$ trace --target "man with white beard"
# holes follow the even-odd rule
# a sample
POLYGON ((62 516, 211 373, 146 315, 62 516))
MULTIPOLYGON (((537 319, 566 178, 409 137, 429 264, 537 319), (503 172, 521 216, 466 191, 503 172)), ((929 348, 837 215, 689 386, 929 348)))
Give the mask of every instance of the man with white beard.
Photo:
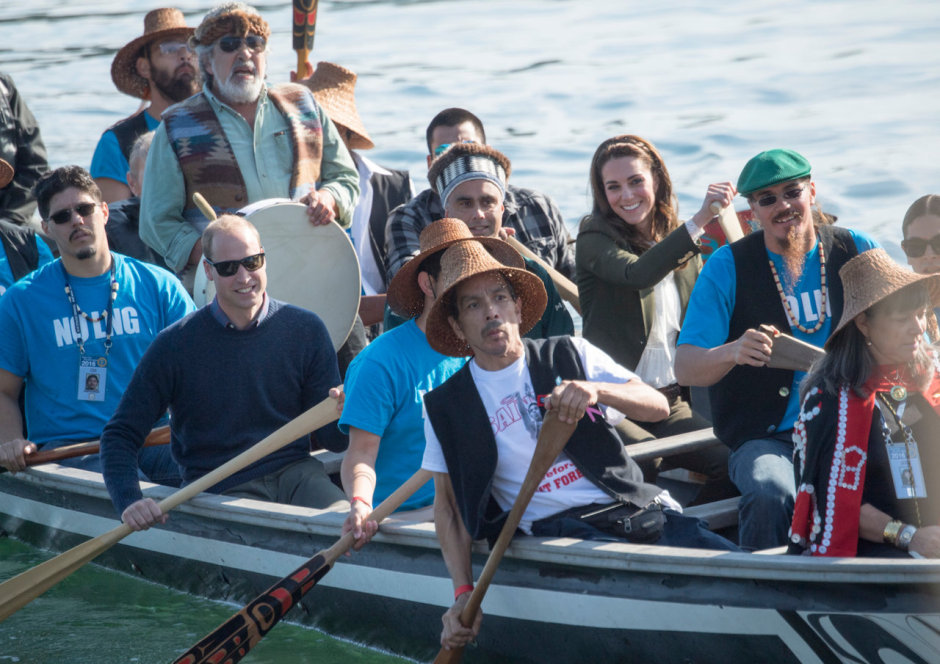
POLYGON ((310 223, 325 224, 335 220, 348 227, 359 195, 358 174, 336 128, 304 85, 283 84, 268 88, 265 84, 269 25, 254 8, 236 1, 215 7, 205 16, 192 38, 204 84, 203 91, 167 110, 153 140, 146 167, 147 177, 143 186, 140 223, 141 238, 165 258, 167 265, 178 272, 189 289, 202 252, 200 234, 209 222, 192 200, 192 193, 201 192, 218 214, 231 213, 261 199, 290 198, 307 204, 310 223))
POLYGON ((850 258, 877 245, 868 235, 818 222, 823 215, 816 209, 816 188, 807 159, 793 150, 775 149, 759 153, 746 164, 738 180, 737 191, 746 197, 761 229, 730 246, 722 247, 709 258, 695 285, 678 340, 675 370, 679 384, 708 387, 715 435, 730 448, 729 474, 742 495, 739 505, 739 535, 741 548, 752 550, 771 548, 785 544, 792 515, 795 490, 792 431, 799 412, 799 385, 805 373, 768 368, 775 336, 759 328, 763 323, 821 348, 842 312, 843 298, 839 269, 850 258))

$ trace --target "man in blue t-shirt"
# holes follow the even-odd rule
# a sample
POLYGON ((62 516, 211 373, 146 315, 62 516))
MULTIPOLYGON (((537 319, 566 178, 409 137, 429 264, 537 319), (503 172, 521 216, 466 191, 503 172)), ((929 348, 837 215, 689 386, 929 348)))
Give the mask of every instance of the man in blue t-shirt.
MULTIPOLYGON (((420 234, 420 253, 402 267, 389 284, 388 301, 390 309, 409 321, 381 335, 361 352, 349 366, 345 380, 346 399, 339 426, 351 439, 342 467, 342 481, 352 506, 343 530, 353 530, 360 548, 374 533, 378 523, 364 521, 375 503, 381 502, 419 468, 425 445, 423 395, 440 385, 463 366, 465 358, 448 357, 431 348, 425 335, 427 318, 434 300, 436 283, 440 269, 440 257, 446 248, 458 242, 481 242, 502 262, 517 267, 523 267, 522 258, 505 243, 491 238, 475 238, 465 223, 456 219, 441 219, 427 226, 420 234)), ((413 510, 431 506, 434 498, 433 484, 428 483, 405 502, 401 509, 413 510)))
POLYGON ((785 545, 795 494, 792 431, 799 408, 799 385, 805 373, 770 367, 775 332, 759 326, 766 325, 822 348, 842 310, 842 288, 838 270, 852 256, 878 245, 868 235, 827 225, 822 215, 813 211, 816 191, 809 162, 796 151, 778 149, 761 152, 746 164, 738 181, 737 191, 746 197, 762 229, 714 254, 706 264, 694 288, 678 341, 675 369, 680 385, 708 386, 716 437, 731 448, 729 473, 742 495, 739 507, 739 535, 742 548, 753 550, 785 545))
POLYGON ((103 199, 109 203, 130 198, 132 194, 127 180, 130 152, 137 138, 157 128, 164 110, 171 105, 184 100, 198 91, 200 80, 194 54, 187 42, 194 29, 185 25, 183 14, 176 8, 159 8, 148 13, 144 19, 144 33, 121 48, 115 56, 111 67, 112 80, 119 91, 142 100, 149 100, 149 106, 114 124, 103 133, 93 154, 90 172, 102 191, 103 199))
MULTIPOLYGON (((43 175, 35 189, 44 232, 57 242, 61 257, 13 284, 0 300, 0 465, 14 472, 26 467, 26 457, 41 447, 49 449, 71 442, 98 439, 147 347, 162 329, 194 310, 194 305, 176 278, 166 271, 109 251, 105 229, 109 210, 89 173, 78 166, 67 166, 43 175), (17 400, 24 385, 27 440, 17 400), (96 382, 97 390, 86 390, 89 382, 96 382)), ((178 485, 179 471, 165 446, 145 449, 139 465, 151 481, 178 485)), ((97 471, 99 466, 97 455, 68 463, 97 471)))

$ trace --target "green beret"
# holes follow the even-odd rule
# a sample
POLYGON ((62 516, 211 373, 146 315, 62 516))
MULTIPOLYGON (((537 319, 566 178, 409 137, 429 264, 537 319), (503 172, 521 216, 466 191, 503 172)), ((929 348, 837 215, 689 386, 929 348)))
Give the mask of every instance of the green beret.
POLYGON ((738 179, 737 188, 739 193, 746 196, 758 190, 780 183, 809 176, 811 172, 811 166, 807 159, 795 151, 784 149, 774 149, 760 153, 747 162, 738 179))

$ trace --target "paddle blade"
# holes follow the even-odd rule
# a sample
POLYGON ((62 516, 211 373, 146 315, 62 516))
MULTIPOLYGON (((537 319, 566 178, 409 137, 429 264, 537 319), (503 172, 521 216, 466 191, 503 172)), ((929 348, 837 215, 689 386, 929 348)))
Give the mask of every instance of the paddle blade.
POLYGON ((289 575, 276 583, 176 660, 174 664, 190 664, 224 662, 233 664, 241 660, 332 567, 333 561, 327 561, 322 553, 318 553, 289 575))
POLYGON ((122 525, 26 571, 0 584, 0 622, 1 622, 100 554, 131 533, 130 526, 122 525))

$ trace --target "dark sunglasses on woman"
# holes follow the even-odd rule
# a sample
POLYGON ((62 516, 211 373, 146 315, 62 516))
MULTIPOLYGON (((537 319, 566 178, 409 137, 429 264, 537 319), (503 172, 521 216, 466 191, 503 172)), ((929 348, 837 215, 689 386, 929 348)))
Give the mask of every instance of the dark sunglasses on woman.
POLYGON ((928 239, 918 238, 909 238, 902 241, 901 244, 903 250, 908 257, 917 258, 921 257, 925 254, 928 243, 935 254, 940 255, 940 233, 928 239))

